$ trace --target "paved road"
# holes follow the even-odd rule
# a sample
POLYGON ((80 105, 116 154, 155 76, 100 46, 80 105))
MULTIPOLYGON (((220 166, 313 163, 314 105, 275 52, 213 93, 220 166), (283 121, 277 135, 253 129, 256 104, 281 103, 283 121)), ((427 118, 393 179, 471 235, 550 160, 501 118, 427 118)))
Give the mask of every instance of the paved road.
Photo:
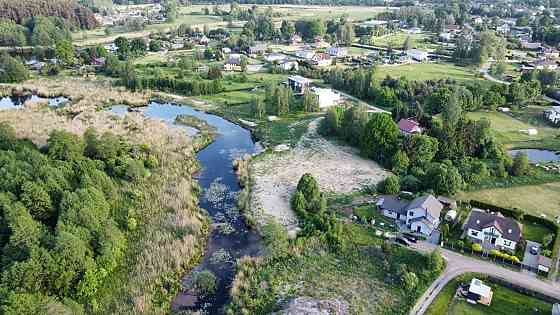
MULTIPOLYGON (((547 282, 539 279, 528 273, 513 271, 492 263, 461 255, 457 253, 444 249, 440 248, 443 256, 447 262, 447 266, 441 276, 437 279, 432 284, 420 298, 410 312, 410 315, 423 315, 436 296, 449 281, 458 276, 465 273, 472 272, 488 274, 514 284, 542 293, 560 300, 560 287, 555 283, 547 282)), ((437 246, 423 242, 414 245, 417 250, 424 252, 432 252, 437 246)))

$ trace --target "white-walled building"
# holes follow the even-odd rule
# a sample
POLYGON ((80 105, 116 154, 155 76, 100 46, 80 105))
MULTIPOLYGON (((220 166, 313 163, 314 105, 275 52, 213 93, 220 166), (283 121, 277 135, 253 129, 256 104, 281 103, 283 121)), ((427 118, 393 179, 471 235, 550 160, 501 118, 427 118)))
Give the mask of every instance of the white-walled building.
POLYGON ((407 55, 414 60, 417 61, 421 62, 429 60, 428 59, 428 52, 416 49, 411 49, 407 51, 407 55))
POLYGON ((545 119, 546 119, 554 124, 560 124, 560 106, 552 106, 551 108, 547 109, 544 111, 544 115, 545 119))
POLYGON ((468 222, 464 226, 466 236, 474 242, 482 244, 484 248, 491 248, 505 249, 511 251, 515 251, 516 245, 521 238, 521 227, 518 222, 511 218, 505 217, 499 214, 488 213, 479 209, 473 209, 470 214, 468 222))
POLYGON ((427 235, 431 235, 434 230, 439 226, 441 210, 443 209, 443 205, 432 195, 425 195, 427 196, 418 197, 411 201, 406 200, 395 196, 384 196, 377 204, 383 212, 385 216, 398 220, 406 225, 411 231, 427 235))
POLYGON ((328 47, 327 53, 328 51, 328 54, 336 58, 343 58, 347 56, 348 55, 348 51, 347 48, 343 47, 333 46, 329 48, 328 47))
POLYGON ((342 99, 340 94, 335 91, 331 89, 315 87, 311 89, 317 96, 320 109, 322 110, 335 105, 339 104, 342 99))

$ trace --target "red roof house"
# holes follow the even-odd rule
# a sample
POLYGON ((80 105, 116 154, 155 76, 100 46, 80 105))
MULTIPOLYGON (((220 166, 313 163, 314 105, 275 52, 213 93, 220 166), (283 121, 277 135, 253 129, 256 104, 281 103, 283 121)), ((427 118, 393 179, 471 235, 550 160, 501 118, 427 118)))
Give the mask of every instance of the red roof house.
POLYGON ((406 119, 402 119, 398 122, 398 126, 401 132, 408 135, 416 133, 421 133, 422 129, 417 121, 413 119, 408 118, 406 119))

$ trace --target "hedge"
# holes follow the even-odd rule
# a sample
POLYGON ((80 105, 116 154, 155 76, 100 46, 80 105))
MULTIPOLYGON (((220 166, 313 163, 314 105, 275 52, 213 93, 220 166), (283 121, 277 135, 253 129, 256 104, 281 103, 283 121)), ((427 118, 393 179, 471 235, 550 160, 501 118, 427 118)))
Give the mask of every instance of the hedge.
POLYGON ((505 216, 512 217, 519 221, 523 220, 525 215, 526 215, 523 210, 515 208, 512 209, 506 208, 501 207, 486 203, 475 200, 471 200, 470 203, 471 207, 479 208, 484 210, 488 210, 501 213, 505 216))

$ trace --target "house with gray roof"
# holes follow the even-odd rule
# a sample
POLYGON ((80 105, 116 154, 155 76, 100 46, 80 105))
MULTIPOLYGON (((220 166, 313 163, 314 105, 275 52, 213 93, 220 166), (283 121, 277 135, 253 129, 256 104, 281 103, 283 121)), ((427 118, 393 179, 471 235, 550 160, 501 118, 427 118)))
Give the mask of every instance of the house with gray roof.
POLYGON ((395 196, 384 196, 380 198, 377 204, 385 216, 395 219, 406 225, 406 227, 412 231, 426 235, 431 235, 434 230, 439 226, 440 220, 440 215, 444 205, 431 195, 427 195, 408 200, 395 196))
POLYGON ((486 249, 493 249, 495 248, 504 250, 515 251, 516 245, 521 238, 522 228, 520 224, 515 220, 511 218, 505 217, 499 213, 493 213, 478 209, 473 209, 470 214, 467 222, 464 226, 464 231, 467 237, 474 242, 479 243, 486 249))

